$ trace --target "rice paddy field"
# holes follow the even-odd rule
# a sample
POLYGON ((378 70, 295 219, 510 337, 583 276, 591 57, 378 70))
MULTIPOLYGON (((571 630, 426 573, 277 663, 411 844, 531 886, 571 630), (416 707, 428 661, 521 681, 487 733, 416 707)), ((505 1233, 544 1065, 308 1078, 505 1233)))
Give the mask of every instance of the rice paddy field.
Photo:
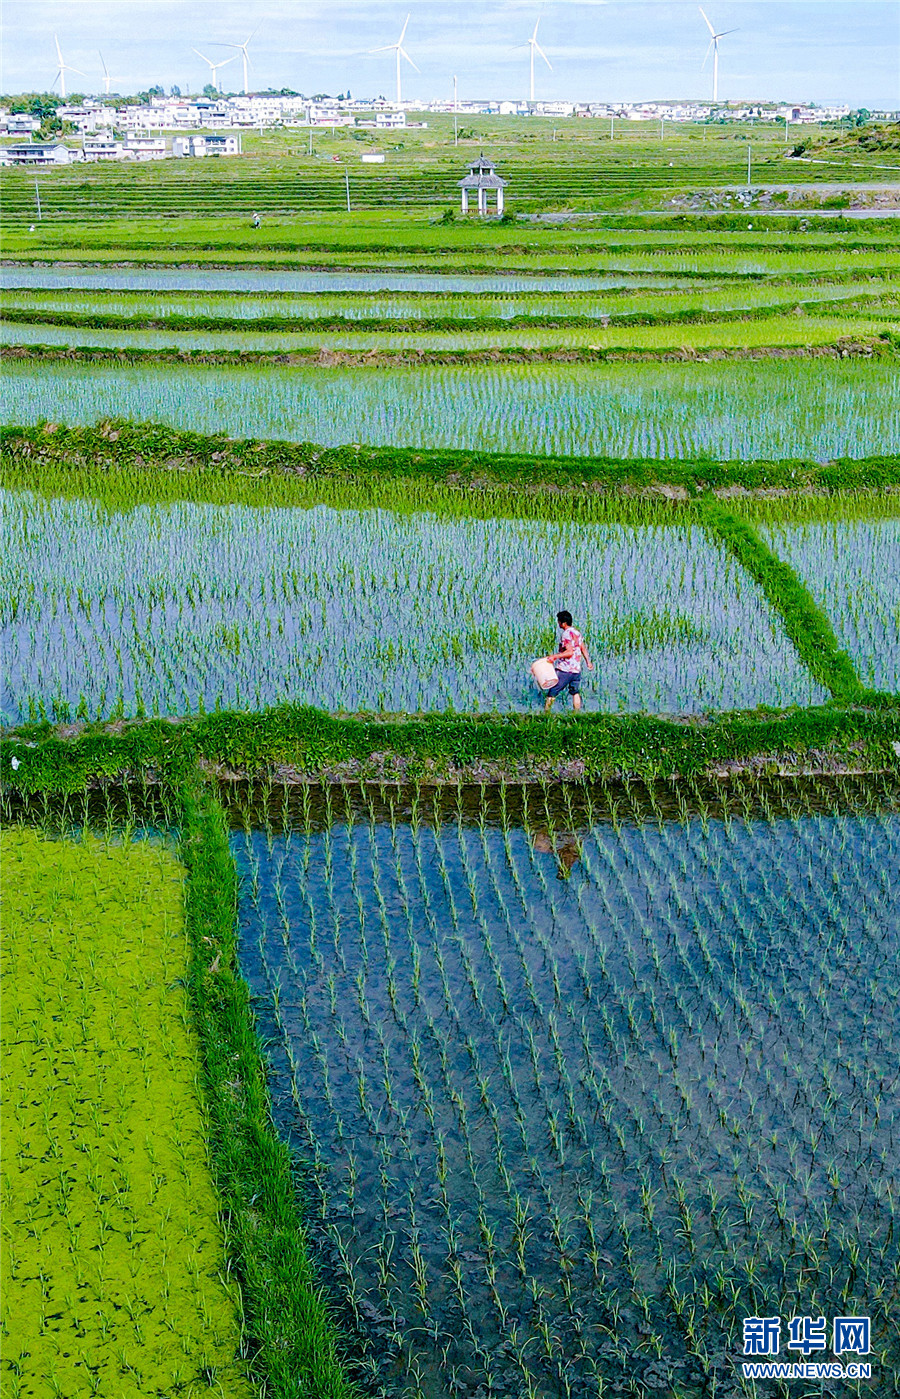
POLYGON ((697 793, 681 811, 653 789, 464 791, 278 793, 247 807, 231 843, 241 876, 240 960, 256 997, 270 1054, 275 1118, 309 1168, 310 1209, 323 1255, 368 1346, 371 1371, 383 1385, 422 1392, 703 1394, 753 1392, 733 1385, 741 1315, 872 1312, 882 1376, 897 1375, 897 1342, 890 1309, 898 1284, 892 1189, 898 1035, 895 931, 900 827, 895 797, 844 793, 813 783, 807 791, 762 789, 746 805, 697 793))
POLYGON ((436 448, 560 457, 603 456, 620 458, 733 459, 866 457, 900 450, 900 382, 893 362, 793 360, 734 364, 429 366, 416 367, 114 365, 75 363, 11 361, 4 368, 4 392, 9 420, 22 425, 56 421, 86 425, 118 416, 199 433, 319 443, 436 448))
POLYGON ((4 175, 0 446, 4 976, 4 1386, 19 1396, 266 1394, 271 1399, 759 1399, 787 1388, 741 1377, 746 1318, 782 1318, 781 1361, 831 1360, 831 1317, 869 1317, 871 1379, 810 1380, 794 1392, 900 1396, 898 1197, 900 702, 900 224, 826 208, 846 163, 799 168, 781 129, 699 128, 602 134, 599 123, 533 120, 478 129, 510 183, 510 220, 467 223, 445 212, 467 157, 447 127, 399 135, 384 167, 350 179, 354 213, 341 212, 352 138, 247 137, 246 159, 134 168, 40 171, 42 219, 19 171, 4 175), (556 648, 558 609, 570 609, 594 660, 577 717, 564 700, 546 717, 528 666, 556 648), (791 1351, 787 1323, 796 1316, 829 1319, 825 1353, 791 1351), (760 188, 742 192, 749 138, 760 188))
POLYGON ((568 596, 593 647, 599 674, 588 682, 592 705, 608 711, 692 712, 821 702, 828 695, 812 681, 758 588, 702 529, 446 519, 379 511, 182 506, 142 507, 120 516, 86 502, 50 501, 16 492, 3 500, 6 552, 2 567, 7 724, 48 716, 64 719, 264 707, 296 700, 334 710, 529 710, 536 696, 527 666, 554 646, 558 580, 571 578, 568 596))
POLYGON ((768 529, 767 538, 778 555, 789 562, 820 604, 827 607, 841 642, 858 665, 867 684, 877 688, 900 692, 900 574, 896 565, 900 554, 900 521, 889 519, 840 525, 816 524, 768 529))

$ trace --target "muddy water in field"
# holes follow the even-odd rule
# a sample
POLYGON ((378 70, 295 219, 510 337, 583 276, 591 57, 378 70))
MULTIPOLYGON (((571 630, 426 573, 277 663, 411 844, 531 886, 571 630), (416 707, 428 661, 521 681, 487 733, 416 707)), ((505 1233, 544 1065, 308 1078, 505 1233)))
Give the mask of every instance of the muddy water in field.
POLYGON ((900 925, 900 803, 854 785, 811 782, 734 794, 552 788, 460 793, 285 789, 263 802, 249 790, 233 793, 233 847, 241 876, 241 954, 270 1058, 276 1121, 303 1163, 316 1247, 368 1349, 368 1367, 381 1387, 436 1395, 707 1394, 728 1392, 748 1315, 872 1315, 887 1393, 900 1377, 900 1357, 888 1318, 897 1257, 888 1203, 895 1189, 900 925))

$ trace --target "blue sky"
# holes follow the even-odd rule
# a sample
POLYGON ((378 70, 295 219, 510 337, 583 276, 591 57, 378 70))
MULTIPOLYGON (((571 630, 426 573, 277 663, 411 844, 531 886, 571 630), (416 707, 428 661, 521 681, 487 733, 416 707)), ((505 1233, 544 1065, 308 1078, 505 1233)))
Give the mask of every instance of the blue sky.
MULTIPOLYGON (((100 50, 119 91, 134 91, 155 83, 197 90, 209 77, 192 46, 214 57, 228 53, 214 42, 242 41, 258 26, 251 45, 252 84, 335 94, 348 89, 357 97, 394 93, 392 54, 369 55, 369 49, 396 41, 408 10, 411 16, 405 47, 421 72, 404 65, 404 97, 449 96, 455 72, 461 97, 528 96, 528 37, 540 17, 539 40, 553 67, 537 66, 538 99, 635 100, 649 98, 698 98, 711 96, 711 67, 702 68, 708 35, 695 0, 481 0, 477 5, 454 0, 39 0, 5 0, 2 90, 46 89, 57 69, 53 37, 58 34, 66 63, 85 72, 89 81, 70 74, 69 87, 101 91, 100 50)), ((900 108, 900 3, 896 0, 709 0, 703 5, 718 30, 738 29, 721 42, 720 98, 844 102, 854 106, 900 108)), ((221 70, 223 87, 240 84, 240 62, 221 70)))

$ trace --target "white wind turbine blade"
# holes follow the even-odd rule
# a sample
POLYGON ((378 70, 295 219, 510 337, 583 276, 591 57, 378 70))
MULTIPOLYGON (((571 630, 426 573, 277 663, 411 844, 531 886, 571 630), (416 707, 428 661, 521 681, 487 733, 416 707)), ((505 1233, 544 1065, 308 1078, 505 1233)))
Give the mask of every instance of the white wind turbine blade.
POLYGON ((552 65, 541 47, 535 42, 535 51, 541 56, 548 68, 552 71, 552 65))
POLYGON ((407 30, 410 21, 411 15, 408 14, 400 35, 397 46, 402 47, 407 30))
POLYGON ((413 67, 416 72, 421 72, 416 65, 403 48, 398 45, 399 54, 413 67))
MULTIPOLYGON (((195 48, 191 48, 193 52, 212 68, 219 66, 195 48)), ((228 62, 232 60, 224 60, 228 62)))
POLYGON ((714 35, 710 40, 706 50, 703 62, 701 66, 701 71, 705 69, 709 56, 716 43, 716 39, 714 35))
POLYGON ((715 32, 714 27, 703 9, 698 6, 700 12, 708 28, 711 35, 715 36, 715 32))
POLYGON ((723 31, 716 34, 716 39, 719 39, 728 35, 739 32, 737 27, 733 29, 728 31, 723 31))

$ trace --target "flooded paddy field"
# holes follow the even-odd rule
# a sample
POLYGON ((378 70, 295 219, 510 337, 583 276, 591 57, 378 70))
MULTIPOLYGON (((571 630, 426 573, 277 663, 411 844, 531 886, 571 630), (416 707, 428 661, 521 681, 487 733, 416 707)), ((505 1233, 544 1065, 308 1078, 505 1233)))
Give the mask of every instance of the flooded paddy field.
POLYGON ((388 1392, 538 1394, 729 1392, 745 1315, 871 1314, 883 1393, 893 1393, 900 1371, 889 1301, 898 1280, 893 1224, 900 1031, 897 948, 900 815, 896 789, 820 780, 739 788, 549 787, 485 789, 239 789, 231 796, 232 848, 241 876, 241 954, 271 1066, 274 1113, 305 1182, 316 1245, 343 1294, 345 1312, 367 1345, 371 1374, 388 1392))

